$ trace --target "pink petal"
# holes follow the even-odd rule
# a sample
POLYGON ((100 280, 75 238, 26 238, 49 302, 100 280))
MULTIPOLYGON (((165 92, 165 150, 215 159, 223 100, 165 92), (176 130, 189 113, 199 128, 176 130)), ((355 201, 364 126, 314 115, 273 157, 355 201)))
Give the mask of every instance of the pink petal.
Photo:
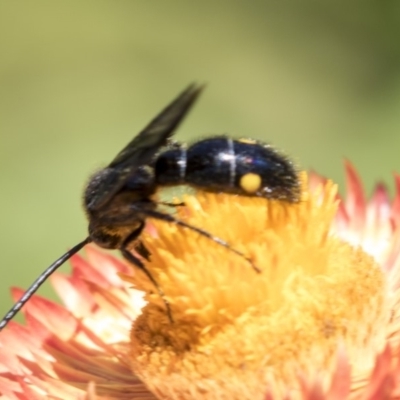
POLYGON ((337 357, 337 364, 335 369, 333 373, 331 384, 326 398, 328 400, 339 400, 346 399, 350 392, 351 384, 351 369, 349 361, 346 355, 344 347, 340 346, 337 357))
POLYGON ((346 210, 348 215, 352 216, 351 223, 351 228, 355 229, 362 230, 365 221, 366 213, 366 202, 363 189, 362 182, 358 174, 352 164, 348 161, 345 162, 346 174, 346 180, 347 192, 345 204, 346 210))
POLYGON ((390 371, 392 363, 392 354, 391 350, 388 345, 383 352, 377 357, 374 369, 369 380, 368 385, 362 397, 362 400, 383 400, 391 398, 390 394, 394 388, 394 380, 392 376, 390 371))

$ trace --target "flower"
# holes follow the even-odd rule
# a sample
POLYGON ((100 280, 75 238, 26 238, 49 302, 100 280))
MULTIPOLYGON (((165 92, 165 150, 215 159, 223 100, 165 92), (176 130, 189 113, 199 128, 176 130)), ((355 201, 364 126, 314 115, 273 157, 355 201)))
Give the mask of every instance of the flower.
MULTIPOLYGON (((129 332, 131 325, 144 303, 143 294, 129 287, 118 277, 118 273, 127 273, 130 267, 113 257, 100 252, 95 247, 87 246, 87 261, 78 255, 74 256, 71 261, 73 267, 71 277, 58 273, 51 277, 52 284, 63 302, 63 306, 37 296, 31 299, 25 308, 26 327, 12 321, 0 335, 1 354, 0 359, 0 391, 6 399, 96 399, 94 392, 101 398, 114 399, 154 399, 142 383, 132 374, 127 355, 129 351, 129 332)), ((12 296, 16 299, 21 296, 22 291, 14 288, 12 296)))
MULTIPOLYGON (((353 167, 347 163, 348 195, 342 200, 337 194, 337 186, 315 174, 302 173, 302 200, 296 203, 202 192, 184 197, 185 207, 177 207, 178 217, 227 241, 231 247, 249 257, 262 272, 258 274, 247 259, 211 240, 185 228, 152 220, 141 238, 151 253, 151 261, 146 265, 165 295, 161 297, 144 273, 92 247, 87 246, 87 261, 79 256, 73 256, 71 277, 56 273, 51 280, 64 305, 58 305, 36 295, 25 307, 26 327, 13 322, 0 335, 0 391, 6 399, 269 399, 361 399, 365 400, 394 399, 400 397, 400 327, 399 323, 400 275, 400 177, 396 177, 397 189, 395 200, 391 203, 384 185, 378 185, 369 201, 365 199, 361 183, 353 167), (166 302, 170 307, 173 323, 168 317, 166 302)), ((17 299, 23 291, 14 289, 13 296, 17 299)))

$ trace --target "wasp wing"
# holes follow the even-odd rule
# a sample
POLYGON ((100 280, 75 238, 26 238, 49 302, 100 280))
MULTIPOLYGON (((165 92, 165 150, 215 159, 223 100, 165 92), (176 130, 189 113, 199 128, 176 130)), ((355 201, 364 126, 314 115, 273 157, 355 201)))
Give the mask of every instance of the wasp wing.
POLYGON ((191 108, 202 91, 203 86, 192 84, 178 96, 151 121, 114 159, 107 168, 111 168, 117 173, 110 176, 110 181, 103 184, 108 187, 91 200, 90 209, 98 209, 108 203, 112 198, 124 185, 138 168, 143 165, 149 164, 160 148, 166 145, 169 139, 191 108))
POLYGON ((175 99, 150 122, 115 158, 108 167, 117 167, 127 164, 134 170, 139 166, 149 163, 160 147, 165 146, 169 137, 170 137, 191 108, 194 103, 201 92, 202 87, 192 84, 175 99))

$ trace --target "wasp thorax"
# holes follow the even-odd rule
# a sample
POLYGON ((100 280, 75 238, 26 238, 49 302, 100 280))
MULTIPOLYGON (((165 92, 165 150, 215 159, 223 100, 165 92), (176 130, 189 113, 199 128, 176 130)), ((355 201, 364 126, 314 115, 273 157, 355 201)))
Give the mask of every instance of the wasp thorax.
POLYGON ((86 187, 84 194, 84 208, 88 213, 98 210, 101 206, 105 204, 104 198, 109 196, 106 195, 110 193, 114 185, 111 184, 119 177, 119 171, 113 168, 105 168, 95 173, 90 179, 86 187))
POLYGON ((113 249, 120 248, 129 236, 135 236, 136 229, 141 230, 144 223, 144 217, 141 213, 155 207, 155 203, 150 198, 155 191, 154 175, 152 167, 146 166, 141 166, 130 175, 132 176, 121 175, 121 170, 116 176, 116 169, 108 167, 98 172, 93 176, 88 185, 85 194, 85 204, 89 220, 89 235, 92 241, 104 248, 113 249), (108 183, 114 179, 114 186, 110 188, 108 183), (117 179, 123 176, 123 182, 117 179), (120 182, 121 185, 115 186, 115 184, 120 182))
POLYGON ((131 200, 135 200, 139 198, 147 198, 155 192, 154 177, 153 170, 148 166, 142 166, 132 173, 128 167, 125 171, 109 167, 99 171, 92 176, 86 188, 84 195, 84 204, 86 211, 90 214, 109 206, 108 203, 114 201, 115 196, 119 193, 124 192, 131 192, 131 200))

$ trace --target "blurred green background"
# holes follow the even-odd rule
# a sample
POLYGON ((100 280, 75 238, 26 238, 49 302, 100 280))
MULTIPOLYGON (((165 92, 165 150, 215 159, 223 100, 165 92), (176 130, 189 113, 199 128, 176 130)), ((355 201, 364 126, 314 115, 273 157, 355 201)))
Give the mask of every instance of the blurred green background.
MULTIPOLYGON (((8 289, 10 285, 27 287, 40 272, 67 249, 86 235, 86 220, 81 208, 82 191, 88 176, 106 163, 174 96, 193 80, 209 84, 200 101, 177 135, 178 139, 185 140, 203 135, 222 133, 263 139, 286 151, 304 168, 312 168, 343 184, 343 157, 353 160, 370 192, 374 182, 382 179, 392 185, 392 171, 399 170, 400 84, 400 2, 396 1, 238 1, 133 1, 36 1, 0 2, 0 71, 1 249, 0 253, 1 283, 0 310, 2 314, 11 304, 8 289)), ((47 285, 41 293, 51 293, 47 285)))

